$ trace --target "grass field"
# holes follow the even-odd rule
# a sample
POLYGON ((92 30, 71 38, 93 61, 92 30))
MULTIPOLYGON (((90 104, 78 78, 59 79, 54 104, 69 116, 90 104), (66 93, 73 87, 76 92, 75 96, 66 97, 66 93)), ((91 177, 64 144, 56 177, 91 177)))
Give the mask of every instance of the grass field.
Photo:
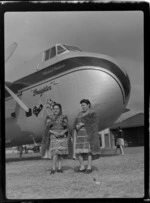
POLYGON ((52 160, 42 160, 37 157, 36 159, 37 155, 27 155, 32 160, 25 160, 25 157, 23 160, 17 161, 6 162, 6 197, 9 199, 38 199, 69 198, 143 198, 144 194, 144 147, 132 147, 128 148, 125 148, 125 155, 107 156, 103 156, 98 159, 93 161, 93 172, 90 174, 77 173, 74 171, 78 169, 79 165, 77 160, 67 159, 63 160, 63 166, 64 174, 58 173, 51 175, 49 174, 49 170, 52 165, 52 160), (35 159, 31 158, 31 157, 35 156, 35 159))

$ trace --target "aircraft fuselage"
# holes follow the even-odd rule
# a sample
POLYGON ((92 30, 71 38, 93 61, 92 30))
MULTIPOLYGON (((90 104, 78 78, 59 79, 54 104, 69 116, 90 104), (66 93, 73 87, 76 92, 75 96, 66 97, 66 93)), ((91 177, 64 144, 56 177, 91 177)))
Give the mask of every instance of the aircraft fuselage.
POLYGON ((13 85, 18 84, 26 84, 17 93, 20 98, 31 110, 31 114, 29 117, 26 113, 11 97, 6 97, 6 141, 9 146, 15 146, 19 144, 28 144, 33 142, 32 137, 37 141, 41 140, 44 127, 44 122, 47 115, 52 113, 51 108, 54 102, 62 104, 63 114, 67 115, 69 122, 70 130, 72 131, 75 118, 81 109, 80 108, 80 100, 85 98, 91 100, 92 108, 97 114, 98 118, 99 131, 100 131, 110 126, 123 112, 128 102, 130 93, 130 82, 127 74, 118 64, 115 60, 105 55, 81 52, 70 52, 56 57, 56 63, 53 59, 42 63, 42 68, 39 70, 14 82, 13 85))

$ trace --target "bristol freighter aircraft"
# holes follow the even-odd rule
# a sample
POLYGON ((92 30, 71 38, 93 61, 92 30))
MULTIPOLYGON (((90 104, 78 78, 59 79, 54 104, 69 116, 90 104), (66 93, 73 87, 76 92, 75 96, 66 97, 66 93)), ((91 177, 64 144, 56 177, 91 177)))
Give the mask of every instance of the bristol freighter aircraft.
POLYGON ((63 109, 63 113, 68 116, 69 124, 71 130, 73 127, 74 120, 80 110, 80 99, 89 99, 91 102, 93 110, 97 113, 98 118, 99 130, 100 131, 108 127, 124 112, 130 96, 130 81, 128 75, 125 70, 123 70, 116 60, 108 56, 96 53, 92 53, 84 52, 77 47, 61 44, 56 44, 56 45, 41 53, 31 61, 24 64, 20 67, 27 70, 31 69, 31 72, 19 79, 11 83, 6 82, 5 103, 5 116, 6 122, 5 126, 6 132, 6 146, 14 146, 33 143, 33 137, 36 142, 40 142, 44 128, 44 122, 47 115, 52 113, 52 107, 54 103, 60 103, 63 109))

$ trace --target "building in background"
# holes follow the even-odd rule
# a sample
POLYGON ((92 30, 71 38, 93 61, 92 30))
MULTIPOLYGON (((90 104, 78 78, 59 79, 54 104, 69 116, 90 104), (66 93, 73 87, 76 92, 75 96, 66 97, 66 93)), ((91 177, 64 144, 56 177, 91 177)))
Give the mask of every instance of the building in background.
POLYGON ((108 129, 106 129, 100 132, 101 146, 101 148, 115 148, 115 136, 117 133, 119 125, 120 126, 124 132, 124 136, 125 144, 126 147, 135 146, 144 146, 144 113, 139 113, 131 117, 120 122, 114 124, 108 129))

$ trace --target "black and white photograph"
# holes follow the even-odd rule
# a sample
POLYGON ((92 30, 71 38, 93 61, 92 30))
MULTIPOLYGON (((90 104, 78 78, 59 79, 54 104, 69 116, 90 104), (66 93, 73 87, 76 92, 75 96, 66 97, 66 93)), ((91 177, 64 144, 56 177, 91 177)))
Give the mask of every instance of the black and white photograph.
POLYGON ((53 10, 47 11, 43 10, 35 11, 30 10, 8 11, 4 13, 4 36, 5 108, 5 195, 8 200, 72 199, 97 198, 101 199, 114 198, 144 198, 145 192, 144 143, 146 135, 144 131, 144 13, 140 10, 112 10, 96 10, 92 9, 74 10, 53 10))

